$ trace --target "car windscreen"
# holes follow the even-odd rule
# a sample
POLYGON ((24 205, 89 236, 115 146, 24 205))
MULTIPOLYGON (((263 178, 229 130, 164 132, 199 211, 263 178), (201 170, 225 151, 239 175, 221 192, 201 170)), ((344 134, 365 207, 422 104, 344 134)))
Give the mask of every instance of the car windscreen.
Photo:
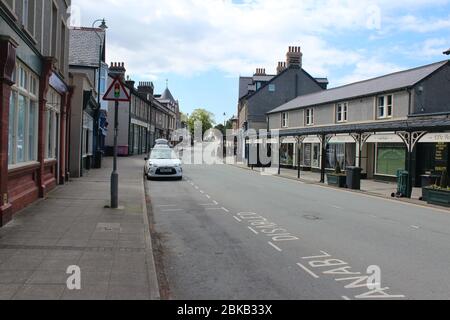
POLYGON ((172 149, 156 149, 151 152, 150 159, 156 160, 161 159, 176 159, 178 158, 175 153, 172 149))

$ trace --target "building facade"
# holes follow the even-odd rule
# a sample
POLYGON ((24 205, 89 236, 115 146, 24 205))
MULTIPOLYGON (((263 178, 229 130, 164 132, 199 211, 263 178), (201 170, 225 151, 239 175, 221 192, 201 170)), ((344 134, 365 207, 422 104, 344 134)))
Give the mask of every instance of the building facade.
POLYGON ((0 192, 1 196, 0 211, 0 226, 11 220, 12 214, 25 207, 46 194, 58 184, 64 183, 67 178, 67 120, 66 113, 70 106, 70 92, 68 84, 68 8, 72 2, 64 0, 35 1, 0 0, 0 80, 1 84, 0 109, 0 192))
POLYGON ((239 81, 239 96, 238 111, 239 127, 245 130, 252 129, 256 130, 267 129, 267 122, 266 113, 285 103, 299 96, 307 94, 321 91, 327 88, 328 80, 320 78, 314 78, 303 69, 302 59, 303 55, 300 47, 289 47, 286 57, 286 62, 278 62, 277 75, 267 75, 265 69, 257 69, 253 77, 241 77, 239 81))
MULTIPOLYGON (((167 108, 154 95, 154 85, 150 82, 140 82, 136 89, 135 82, 130 80, 125 81, 125 74, 126 70, 123 63, 113 63, 110 67, 110 82, 117 76, 123 79, 125 86, 129 93, 131 98, 129 102, 119 102, 119 124, 118 147, 118 152, 120 156, 126 156, 143 154, 148 153, 155 144, 155 140, 160 138, 169 139, 171 114, 167 108)), ((114 142, 114 137, 111 129, 106 138, 106 147, 108 150, 107 154, 112 154, 114 142)), ((113 124, 114 122, 114 102, 110 102, 107 122, 113 124)))
POLYGON ((107 106, 102 98, 106 90, 106 81, 108 67, 105 62, 106 35, 105 30, 98 28, 71 28, 70 33, 70 50, 69 61, 70 81, 73 91, 70 114, 70 135, 69 168, 71 177, 81 177, 86 170, 101 167, 101 155, 98 151, 103 149, 107 129, 106 124, 107 106))
POLYGON ((268 113, 269 128, 279 130, 282 138, 281 151, 281 166, 300 167, 305 170, 316 170, 322 172, 322 181, 327 170, 333 170, 338 163, 342 169, 355 165, 362 168, 366 177, 381 180, 396 180, 397 170, 406 170, 410 172, 412 185, 419 186, 431 176, 439 176, 441 171, 450 169, 449 148, 450 136, 450 69, 449 60, 408 70, 299 97, 284 104, 268 113))
POLYGON ((160 95, 155 96, 156 100, 160 103, 165 110, 164 110, 167 115, 164 119, 164 123, 163 127, 167 127, 165 130, 164 128, 161 137, 171 140, 175 131, 175 130, 179 129, 181 125, 180 120, 180 114, 179 103, 173 96, 168 87, 166 87, 165 91, 160 95))

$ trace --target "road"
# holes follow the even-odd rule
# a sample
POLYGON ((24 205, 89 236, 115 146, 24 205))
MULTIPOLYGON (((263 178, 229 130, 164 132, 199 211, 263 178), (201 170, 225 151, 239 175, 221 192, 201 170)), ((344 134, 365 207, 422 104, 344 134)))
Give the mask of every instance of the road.
POLYGON ((148 183, 156 232, 161 240, 163 255, 162 259, 171 299, 214 299, 301 300, 324 299, 328 300, 381 299, 450 299, 450 211, 427 208, 410 204, 312 185, 272 176, 266 176, 236 167, 218 166, 186 166, 184 181, 153 181, 148 183))

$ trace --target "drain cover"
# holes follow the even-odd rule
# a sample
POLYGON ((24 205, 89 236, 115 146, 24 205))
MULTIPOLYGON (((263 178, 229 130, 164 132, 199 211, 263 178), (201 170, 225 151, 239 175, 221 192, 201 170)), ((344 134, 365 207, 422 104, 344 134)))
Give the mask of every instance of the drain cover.
POLYGON ((303 217, 308 220, 317 221, 315 220, 319 220, 321 219, 317 216, 313 215, 304 215, 303 217))

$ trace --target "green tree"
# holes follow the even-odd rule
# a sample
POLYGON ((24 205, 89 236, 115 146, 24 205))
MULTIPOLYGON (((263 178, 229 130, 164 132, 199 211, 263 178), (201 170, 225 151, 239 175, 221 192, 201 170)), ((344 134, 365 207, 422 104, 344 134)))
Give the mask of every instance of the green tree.
POLYGON ((188 120, 188 124, 189 130, 190 130, 192 135, 194 134, 195 124, 197 121, 202 123, 202 135, 204 135, 207 130, 212 129, 215 123, 214 116, 212 113, 204 109, 197 109, 193 111, 188 120))
POLYGON ((215 129, 220 130, 225 137, 227 130, 231 130, 233 128, 232 123, 232 119, 231 119, 226 122, 226 126, 225 126, 222 124, 217 125, 215 128, 215 129))

